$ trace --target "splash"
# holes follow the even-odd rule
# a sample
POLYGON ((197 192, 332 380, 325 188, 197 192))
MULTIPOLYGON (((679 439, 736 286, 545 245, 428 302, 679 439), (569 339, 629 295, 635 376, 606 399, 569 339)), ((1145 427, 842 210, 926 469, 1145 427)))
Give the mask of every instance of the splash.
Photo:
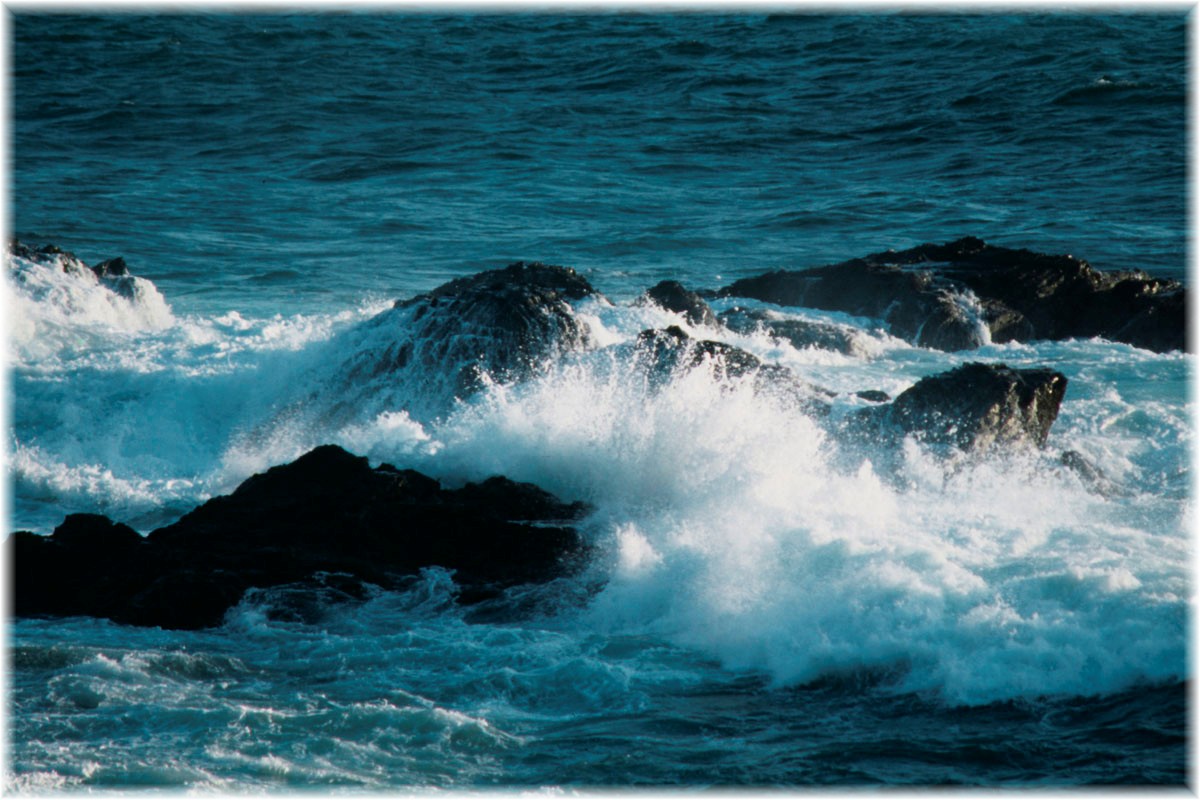
MULTIPOLYGON (((839 673, 882 675, 886 691, 927 693, 952 703, 972 705, 1024 697, 1115 692, 1139 683, 1181 679, 1186 675, 1188 356, 1154 354, 1101 342, 986 346, 972 356, 1032 365, 1051 360, 1070 375, 1072 389, 1046 451, 946 461, 908 440, 898 449, 846 441, 804 406, 708 359, 653 376, 637 356, 638 332, 684 322, 667 311, 587 300, 572 312, 588 332, 588 347, 550 355, 524 380, 481 380, 473 394, 461 395, 443 381, 459 366, 419 358, 401 375, 378 372, 355 381, 347 368, 408 337, 416 353, 437 343, 420 339, 403 309, 366 305, 355 312, 327 317, 176 319, 167 329, 105 329, 104 341, 156 343, 151 362, 95 361, 73 374, 71 387, 36 373, 21 376, 16 468, 19 492, 72 506, 146 514, 154 504, 179 506, 231 488, 249 475, 325 442, 436 476, 448 485, 503 474, 596 507, 585 528, 601 554, 583 581, 600 589, 560 624, 617 637, 650 635, 789 687, 839 673), (1121 492, 1098 494, 1058 459, 1069 448, 1097 463, 1121 492), (87 416, 83 396, 105 408, 104 425, 87 416), (1148 375, 1156 380, 1156 393, 1141 397, 1148 375)), ((832 419, 865 405, 853 392, 876 387, 895 394, 925 375, 955 367, 960 357, 912 347, 872 329, 858 328, 869 347, 856 355, 796 346, 762 332, 705 328, 696 334, 723 340, 839 393, 832 401, 832 419)))

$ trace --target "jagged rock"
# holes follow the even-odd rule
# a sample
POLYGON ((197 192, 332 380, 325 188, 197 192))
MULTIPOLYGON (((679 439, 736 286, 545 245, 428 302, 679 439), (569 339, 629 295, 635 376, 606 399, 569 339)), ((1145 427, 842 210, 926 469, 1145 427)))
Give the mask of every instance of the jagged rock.
POLYGON ((35 263, 53 267, 69 274, 79 275, 89 268, 83 260, 53 244, 47 244, 40 247, 33 247, 14 238, 9 241, 9 250, 11 254, 35 263))
POLYGON ((311 582, 332 573, 348 577, 348 586, 360 581, 387 586, 428 566, 452 569, 465 594, 479 600, 514 584, 544 582, 569 573, 587 553, 587 547, 569 523, 586 512, 583 505, 563 503, 537 487, 497 477, 455 490, 443 489, 437 481, 419 473, 383 465, 377 468, 335 446, 322 446, 291 463, 248 478, 230 495, 211 499, 177 521, 142 538, 127 527, 93 515, 73 515, 48 538, 21 531, 9 538, 14 568, 14 612, 18 615, 85 615, 106 617, 129 624, 191 629, 216 625, 248 589, 311 582))
POLYGON ((782 271, 740 280, 720 290, 720 295, 751 297, 773 303, 841 311, 885 320, 895 335, 922 346, 948 350, 968 349, 982 343, 980 324, 987 326, 992 342, 1100 336, 1160 351, 1185 349, 1187 294, 1180 282, 1155 278, 1142 271, 1102 272, 1070 255, 1050 255, 993 246, 971 236, 945 245, 928 244, 898 252, 888 251, 830 266, 797 271, 782 271))
POLYGON ((717 319, 711 308, 699 294, 688 290, 677 281, 664 280, 645 292, 640 301, 650 301, 667 310, 682 314, 690 325, 717 326, 717 319))
POLYGON ((877 254, 868 258, 902 265, 937 263, 939 272, 973 289, 978 295, 993 298, 1026 316, 1037 338, 1050 339, 1099 336, 1153 349, 1185 349, 1186 319, 1186 292, 1178 281, 1157 279, 1142 271, 1099 272, 1085 261, 1070 255, 1050 255, 989 245, 976 237, 967 237, 945 245, 924 245, 904 251, 877 254), (1145 317, 1142 325, 1128 326, 1137 317, 1145 317))
POLYGON ((968 363, 947 372, 924 378, 902 393, 891 404, 861 410, 852 420, 852 424, 862 426, 860 432, 871 436, 912 435, 925 444, 951 446, 963 451, 976 452, 999 446, 1043 446, 1059 411, 1068 380, 1060 373, 1046 368, 1014 369, 1002 364, 968 363))
POLYGON ((115 277, 120 277, 130 275, 126 261, 121 257, 110 259, 91 266, 91 270, 95 273, 98 278, 115 277))
POLYGON ((855 393, 856 396, 869 402, 876 403, 882 403, 887 402, 892 398, 887 393, 880 390, 862 390, 855 393))
POLYGON ((860 331, 851 327, 796 319, 783 319, 766 310, 735 307, 719 314, 719 319, 731 330, 738 333, 749 334, 760 330, 777 339, 787 341, 796 349, 812 348, 830 350, 863 358, 871 353, 869 338, 860 331))
POLYGON ((926 270, 905 270, 895 266, 872 263, 861 258, 835 265, 800 271, 777 271, 753 278, 742 279, 719 291, 722 296, 748 297, 782 305, 800 306, 836 311, 879 319, 886 323, 894 335, 919 345, 947 349, 966 349, 981 344, 978 326, 966 312, 958 309, 958 304, 968 302, 960 295, 950 290, 954 287, 926 270))
POLYGON ((97 282, 128 300, 137 301, 150 290, 150 283, 133 275, 122 257, 117 257, 89 266, 79 257, 52 244, 35 247, 11 238, 9 245, 9 254, 62 271, 78 278, 83 277, 90 281, 93 275, 97 282))

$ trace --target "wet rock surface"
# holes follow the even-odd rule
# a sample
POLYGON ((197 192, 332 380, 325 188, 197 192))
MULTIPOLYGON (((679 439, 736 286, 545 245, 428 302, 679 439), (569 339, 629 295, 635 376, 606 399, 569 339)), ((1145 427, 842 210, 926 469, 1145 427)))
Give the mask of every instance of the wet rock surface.
POLYGON ((947 350, 969 349, 982 343, 978 326, 968 313, 959 308, 952 290, 957 287, 928 271, 905 270, 897 266, 857 259, 835 265, 800 271, 779 271, 740 280, 720 290, 721 296, 746 297, 786 306, 799 306, 839 312, 882 320, 894 335, 918 345, 947 350))
POLYGON ((965 452, 981 452, 997 447, 1043 447, 1058 413, 1068 384, 1064 374, 1045 368, 1015 369, 1003 364, 968 363, 949 371, 924 378, 900 394, 889 404, 863 409, 850 422, 861 427, 860 434, 879 440, 912 435, 927 445, 952 447, 965 452))
POLYGON ((503 269, 491 270, 451 281, 427 293, 396 302, 393 308, 368 321, 354 334, 377 344, 356 347, 357 355, 343 367, 343 383, 352 388, 374 381, 405 381, 420 385, 431 416, 448 409, 456 398, 464 398, 480 390, 488 381, 505 382, 525 379, 535 374, 556 354, 590 345, 591 329, 575 313, 571 304, 588 297, 601 297, 582 275, 569 268, 538 263, 517 262, 503 269))
POLYGON ((330 576, 339 576, 338 591, 350 597, 366 583, 387 587, 432 565, 453 570, 464 600, 485 599, 512 585, 547 581, 570 573, 586 559, 587 547, 571 523, 587 511, 580 503, 563 503, 537 487, 498 477, 450 491, 423 474, 386 465, 375 467, 336 446, 321 446, 291 463, 251 477, 229 495, 211 499, 173 524, 142 537, 128 527, 95 515, 70 515, 49 538, 21 531, 10 536, 15 615, 96 616, 136 625, 189 629, 216 626, 249 589, 301 583, 330 586, 330 576))
POLYGON ((47 244, 37 247, 13 238, 9 242, 8 254, 63 272, 76 278, 83 278, 106 287, 121 296, 135 301, 143 290, 139 285, 138 279, 131 273, 123 257, 111 258, 90 266, 77 256, 53 244, 47 244))
POLYGON ((718 321, 710 306, 698 293, 687 289, 677 281, 665 280, 647 290, 639 300, 641 302, 651 302, 669 311, 682 314, 689 324, 695 326, 699 325, 716 326, 718 321))
POLYGON ((977 238, 969 237, 943 245, 928 244, 902 251, 887 251, 829 266, 796 271, 779 271, 740 280, 718 291, 723 296, 748 297, 778 304, 838 311, 884 320, 895 335, 918 345, 943 350, 969 349, 982 343, 981 324, 993 342, 1100 337, 1161 352, 1186 349, 1187 291, 1178 281, 1155 278, 1142 271, 1101 272, 1075 256, 1045 254, 990 245, 977 238))

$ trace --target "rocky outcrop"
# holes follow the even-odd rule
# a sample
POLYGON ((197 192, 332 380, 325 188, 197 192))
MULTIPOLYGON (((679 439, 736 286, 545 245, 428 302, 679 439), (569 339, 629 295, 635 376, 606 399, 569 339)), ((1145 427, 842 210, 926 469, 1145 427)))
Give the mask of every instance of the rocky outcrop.
POLYGON ((14 238, 9 240, 9 254, 39 264, 53 267, 69 274, 81 275, 84 270, 90 269, 83 260, 53 244, 47 244, 40 247, 35 247, 14 238))
POLYGON ((698 293, 687 289, 677 281, 665 280, 646 291, 637 302, 651 302, 666 310, 681 314, 690 325, 717 326, 717 318, 708 304, 698 293))
POLYGON ((464 601, 481 600, 515 584, 544 582, 571 572, 586 557, 587 547, 570 523, 587 511, 580 503, 565 504, 537 487, 498 478, 448 491, 426 475, 385 465, 373 469, 362 459, 334 446, 322 446, 291 463, 249 478, 230 495, 214 498, 168 526, 142 537, 128 527, 94 515, 70 515, 49 538, 21 531, 10 536, 15 615, 84 615, 106 617, 128 624, 193 629, 217 625, 248 589, 302 583, 332 587, 347 595, 361 593, 363 582, 388 587, 428 566, 453 569, 464 601))
POLYGON ((929 244, 902 251, 888 251, 826 267, 795 271, 780 271, 738 281, 720 290, 721 295, 754 298, 782 305, 804 306, 878 318, 887 323, 893 334, 921 346, 945 350, 969 349, 982 343, 985 336, 995 342, 1100 337, 1158 351, 1185 350, 1187 292, 1179 282, 1155 278, 1142 271, 1102 272, 1071 255, 1051 255, 993 246, 970 236, 942 246, 929 244))
POLYGON ((1066 390, 1067 380, 1061 373, 1046 368, 1014 369, 1002 364, 968 363, 947 372, 925 377, 896 397, 890 404, 863 409, 850 420, 860 434, 877 441, 911 435, 927 445, 952 447, 967 452, 980 452, 1000 446, 1014 447, 1042 447, 1057 416, 1066 390))
POLYGON ((488 271, 449 282, 427 294, 396 303, 399 308, 412 311, 412 319, 417 325, 413 340, 397 347, 385 356, 394 366, 401 366, 416 353, 428 361, 432 356, 435 366, 460 364, 459 384, 466 393, 476 388, 483 373, 501 382, 525 377, 535 371, 549 352, 583 346, 589 342, 590 330, 574 313, 570 303, 597 294, 588 281, 572 269, 538 263, 519 262, 499 270, 488 271), (420 343, 431 343, 433 352, 422 349, 420 343))

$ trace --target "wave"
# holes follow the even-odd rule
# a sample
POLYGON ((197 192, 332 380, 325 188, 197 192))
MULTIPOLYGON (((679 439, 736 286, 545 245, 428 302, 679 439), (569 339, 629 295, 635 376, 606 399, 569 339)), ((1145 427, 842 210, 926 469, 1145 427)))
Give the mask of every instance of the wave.
POLYGON ((124 267, 109 272, 100 265, 92 269, 71 254, 49 247, 39 251, 22 247, 9 255, 9 272, 12 288, 9 306, 11 336, 19 352, 37 359, 60 347, 79 345, 82 339, 108 331, 132 332, 165 329, 175 322, 169 305, 151 281, 127 273, 124 267))
MULTIPOLYGON (((767 317, 852 329, 862 346, 845 352, 800 345, 762 329, 689 324, 687 316, 645 303, 616 304, 596 295, 561 305, 562 328, 579 333, 570 346, 539 351, 530 363, 498 360, 468 328, 446 338, 435 313, 416 301, 320 316, 264 319, 147 316, 148 309, 165 308, 157 291, 130 299, 85 276, 32 273, 45 265, 16 264, 47 284, 92 292, 101 312, 67 314, 57 293, 19 290, 40 319, 58 315, 59 347, 73 330, 149 355, 133 363, 92 355, 43 373, 32 345, 21 351, 13 467, 20 513, 48 521, 54 512, 98 510, 148 525, 323 442, 426 473, 450 486, 501 474, 596 507, 583 529, 601 554, 583 581, 603 587, 558 623, 613 636, 657 636, 736 669, 766 673, 776 685, 804 684, 833 674, 882 671, 888 691, 930 693, 952 704, 978 705, 1021 697, 1110 693, 1142 683, 1186 677, 1188 355, 1157 354, 1099 341, 985 344, 970 356, 1020 365, 1053 362, 1073 384, 1047 449, 947 459, 910 438, 896 448, 841 436, 836 420, 871 405, 855 392, 872 388, 894 396, 921 377, 962 363, 964 356, 911 346, 866 321, 843 314, 772 307, 767 317), (671 326, 737 347, 833 391, 828 419, 711 357, 658 376, 645 370, 638 334, 671 326), (1081 451, 1120 491, 1099 492, 1057 458, 1065 450, 1081 451), (1158 394, 1143 396, 1147 375, 1154 375, 1158 394), (102 422, 81 409, 105 408, 102 422)), ((718 313, 748 306, 727 299, 712 302, 718 313)), ((955 297, 959 309, 977 310, 970 297, 955 297)))

